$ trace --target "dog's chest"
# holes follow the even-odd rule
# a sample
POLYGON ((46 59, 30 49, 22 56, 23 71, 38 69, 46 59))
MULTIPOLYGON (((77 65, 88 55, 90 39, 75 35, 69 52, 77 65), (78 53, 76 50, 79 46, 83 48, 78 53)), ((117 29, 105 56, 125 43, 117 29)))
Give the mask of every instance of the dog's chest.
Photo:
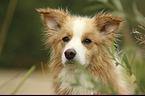
POLYGON ((66 68, 64 68, 60 73, 58 76, 58 81, 56 82, 60 83, 59 92, 59 93, 63 93, 64 89, 66 92, 66 89, 69 93, 70 94, 92 94, 97 93, 97 90, 93 91, 95 90, 89 90, 94 87, 92 82, 91 81, 91 77, 85 72, 81 70, 69 70, 66 68))

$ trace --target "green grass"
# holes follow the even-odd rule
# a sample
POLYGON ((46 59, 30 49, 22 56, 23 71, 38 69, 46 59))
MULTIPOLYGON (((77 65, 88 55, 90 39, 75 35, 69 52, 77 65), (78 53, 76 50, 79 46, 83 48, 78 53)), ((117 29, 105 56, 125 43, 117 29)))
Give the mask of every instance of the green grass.
POLYGON ((33 65, 24 76, 23 78, 17 86, 13 91, 11 94, 13 95, 17 93, 18 91, 22 86, 25 82, 35 70, 37 68, 35 67, 37 66, 33 65))

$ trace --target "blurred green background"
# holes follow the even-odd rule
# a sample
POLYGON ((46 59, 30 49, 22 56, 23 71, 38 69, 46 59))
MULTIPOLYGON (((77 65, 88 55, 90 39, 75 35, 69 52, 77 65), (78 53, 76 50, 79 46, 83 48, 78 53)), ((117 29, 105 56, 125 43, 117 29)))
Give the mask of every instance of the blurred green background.
MULTIPOLYGON (((41 66, 41 63, 46 64, 49 58, 49 51, 44 49, 46 48, 45 47, 42 40, 43 38, 43 34, 44 28, 40 15, 36 10, 38 8, 52 8, 56 9, 61 8, 65 9, 68 8, 68 10, 72 13, 70 14, 85 16, 94 16, 94 15, 102 10, 115 14, 121 17, 125 17, 126 26, 124 29, 130 36, 132 29, 132 28, 139 29, 138 26, 139 22, 137 21, 142 21, 143 20, 139 18, 139 20, 136 16, 137 13, 139 11, 141 14, 141 16, 145 16, 145 0, 121 0, 120 1, 122 5, 122 7, 120 7, 118 3, 116 3, 120 0, 70 0, 19 0, 0 0, 0 39, 1 41, 4 36, 4 41, 3 45, 0 41, 0 46, 2 49, 0 53, 0 68, 29 68, 33 65, 41 66), (7 30, 5 34, 3 36, 2 31, 2 28, 7 25, 6 29, 7 30), (10 14, 11 10, 14 10, 13 15, 10 15, 6 16, 7 12, 10 14), (137 12, 136 9, 134 9, 135 5, 137 6, 137 12), (7 22, 8 23, 4 24, 6 20, 7 22), (11 18, 10 20, 6 18, 11 18), (116 2, 115 6, 114 1, 116 2), (105 2, 109 2, 110 3, 105 3, 105 2), (9 8, 7 7, 12 6, 9 8), (128 15, 123 15, 126 14, 128 15)), ((125 37, 128 39, 123 39, 130 43, 130 37, 125 37)), ((135 42, 137 41, 132 41, 135 42)))

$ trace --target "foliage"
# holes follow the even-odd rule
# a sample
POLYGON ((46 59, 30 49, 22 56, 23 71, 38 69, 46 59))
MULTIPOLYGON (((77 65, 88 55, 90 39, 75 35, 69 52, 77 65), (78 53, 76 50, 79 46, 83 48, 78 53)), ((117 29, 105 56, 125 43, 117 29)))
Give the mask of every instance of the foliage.
MULTIPOLYGON (((138 55, 137 50, 132 47, 132 49, 129 48, 128 50, 124 49, 122 53, 122 56, 118 56, 120 57, 119 61, 120 59, 119 63, 118 60, 114 59, 113 59, 116 63, 116 66, 121 65, 129 74, 131 78, 132 75, 135 76, 136 79, 134 79, 134 83, 137 83, 138 86, 137 87, 134 91, 135 91, 135 94, 145 94, 145 88, 143 80, 145 79, 144 76, 143 72, 145 71, 141 69, 145 67, 144 63, 145 65, 145 59, 144 61, 143 57, 139 56, 139 53, 138 55)), ((116 57, 114 58, 118 58, 119 57, 114 55, 116 54, 111 53, 109 49, 108 51, 109 48, 105 45, 106 48, 109 53, 112 57, 112 58, 116 57)))

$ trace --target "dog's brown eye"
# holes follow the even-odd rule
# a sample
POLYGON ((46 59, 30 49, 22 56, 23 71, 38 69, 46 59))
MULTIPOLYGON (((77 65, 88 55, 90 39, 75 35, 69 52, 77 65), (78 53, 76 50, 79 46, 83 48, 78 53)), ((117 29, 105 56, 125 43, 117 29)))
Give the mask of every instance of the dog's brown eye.
POLYGON ((70 40, 69 37, 65 37, 62 39, 64 42, 68 42, 70 40))
POLYGON ((92 43, 93 42, 89 39, 85 39, 83 42, 83 43, 88 44, 92 43))

